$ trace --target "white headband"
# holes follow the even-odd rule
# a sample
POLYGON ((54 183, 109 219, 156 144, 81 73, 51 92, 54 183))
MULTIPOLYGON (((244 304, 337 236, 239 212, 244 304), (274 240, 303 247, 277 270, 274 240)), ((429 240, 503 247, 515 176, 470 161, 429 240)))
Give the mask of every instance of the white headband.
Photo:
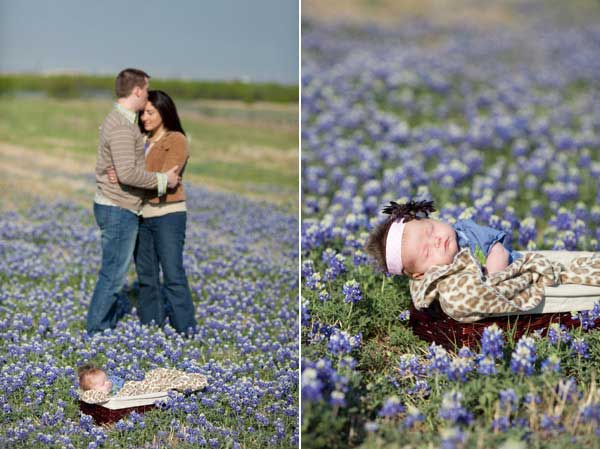
POLYGON ((386 242, 386 263, 389 273, 398 275, 403 274, 402 251, 402 240, 405 224, 402 218, 401 220, 393 222, 388 231, 386 242))

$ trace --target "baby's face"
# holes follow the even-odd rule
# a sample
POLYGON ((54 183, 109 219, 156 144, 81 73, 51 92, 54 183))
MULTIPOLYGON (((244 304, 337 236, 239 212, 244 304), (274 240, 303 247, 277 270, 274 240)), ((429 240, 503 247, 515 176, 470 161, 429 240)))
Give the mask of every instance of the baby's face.
POLYGON ((95 374, 91 377, 90 382, 91 389, 98 391, 110 392, 112 388, 112 382, 109 380, 107 375, 103 372, 95 374))
POLYGON ((451 263, 458 252, 458 245, 455 231, 449 224, 430 219, 410 220, 405 226, 402 241, 402 258, 405 271, 413 278, 420 278, 430 268, 435 265, 447 265, 451 263))

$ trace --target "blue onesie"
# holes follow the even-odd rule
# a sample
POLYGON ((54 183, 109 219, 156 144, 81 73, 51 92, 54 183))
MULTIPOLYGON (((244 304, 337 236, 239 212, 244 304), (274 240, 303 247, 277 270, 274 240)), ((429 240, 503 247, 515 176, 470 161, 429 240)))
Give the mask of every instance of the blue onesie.
POLYGON ((506 242, 507 232, 497 230, 486 226, 479 225, 472 220, 459 220, 452 226, 457 234, 457 242, 460 249, 470 248, 472 254, 484 265, 487 257, 491 248, 495 243, 500 242, 509 253, 509 264, 523 255, 518 252, 513 250, 506 242))
POLYGON ((114 395, 123 387, 124 383, 124 379, 121 378, 116 376, 111 375, 107 376, 112 383, 112 387, 111 394, 114 395))

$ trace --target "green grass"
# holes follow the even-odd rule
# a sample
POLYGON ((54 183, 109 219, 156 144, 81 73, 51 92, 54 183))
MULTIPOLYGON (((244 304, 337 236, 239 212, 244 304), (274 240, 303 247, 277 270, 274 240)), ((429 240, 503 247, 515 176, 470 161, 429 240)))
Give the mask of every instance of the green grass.
MULTIPOLYGON (((238 102, 219 102, 179 101, 175 98, 181 113, 182 123, 190 140, 190 159, 186 172, 186 180, 210 188, 229 191, 268 200, 297 211, 298 159, 298 124, 297 107, 293 105, 286 106, 270 104, 248 105, 238 102)), ((0 97, 0 142, 24 147, 62 158, 71 154, 91 165, 95 159, 98 140, 98 127, 112 106, 113 100, 81 99, 64 100, 40 97, 6 97, 0 97)))
POLYGON ((186 170, 194 174, 204 175, 210 178, 227 178, 231 176, 235 178, 243 178, 252 184, 259 184, 276 185, 290 189, 297 188, 297 179, 291 178, 275 170, 263 169, 259 167, 249 167, 242 163, 227 163, 216 161, 210 161, 202 164, 191 164, 186 170))

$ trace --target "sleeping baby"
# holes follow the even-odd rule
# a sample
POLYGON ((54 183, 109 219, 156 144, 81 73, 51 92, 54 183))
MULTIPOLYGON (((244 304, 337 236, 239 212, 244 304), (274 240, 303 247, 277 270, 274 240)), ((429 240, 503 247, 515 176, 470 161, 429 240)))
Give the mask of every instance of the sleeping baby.
POLYGON ((471 220, 459 220, 453 225, 429 218, 429 213, 435 211, 432 201, 411 201, 405 204, 392 203, 382 210, 391 217, 380 225, 371 233, 366 248, 384 270, 392 274, 405 275, 412 279, 421 279, 430 268, 437 265, 450 265, 461 249, 468 248, 490 275, 504 269, 515 260, 521 257, 521 254, 511 249, 507 242, 506 232, 477 224, 471 220))
POLYGON ((204 388, 207 384, 207 380, 204 375, 196 373, 188 373, 175 369, 159 368, 149 371, 141 381, 127 381, 115 376, 110 376, 104 371, 92 365, 87 364, 78 368, 79 385, 80 389, 79 394, 81 400, 91 404, 107 402, 112 397, 134 396, 147 393, 156 393, 171 390, 184 391, 188 390, 195 391, 204 388))
POLYGON ((369 237, 366 249, 387 273, 408 276, 410 293, 416 309, 423 310, 437 301, 444 312, 453 319, 464 322, 476 321, 490 315, 523 313, 536 307, 543 301, 546 288, 566 284, 600 286, 600 253, 572 259, 567 266, 550 260, 541 254, 529 252, 521 254, 510 249, 506 232, 478 225, 470 220, 459 220, 453 225, 430 219, 428 214, 434 211, 432 202, 426 201, 417 202, 411 201, 406 204, 393 203, 383 210, 390 218, 375 228, 369 237))

